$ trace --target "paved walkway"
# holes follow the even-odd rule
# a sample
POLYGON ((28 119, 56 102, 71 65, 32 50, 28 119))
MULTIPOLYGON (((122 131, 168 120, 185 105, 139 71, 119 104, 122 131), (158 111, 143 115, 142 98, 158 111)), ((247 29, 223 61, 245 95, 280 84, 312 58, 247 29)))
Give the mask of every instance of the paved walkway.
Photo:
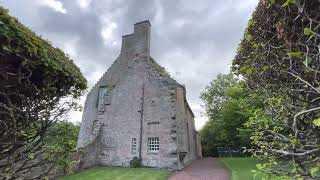
POLYGON ((169 180, 229 180, 230 176, 228 171, 227 169, 219 159, 213 158, 205 158, 197 160, 196 160, 191 163, 191 164, 184 168, 180 171, 177 171, 176 174, 170 177, 169 180))

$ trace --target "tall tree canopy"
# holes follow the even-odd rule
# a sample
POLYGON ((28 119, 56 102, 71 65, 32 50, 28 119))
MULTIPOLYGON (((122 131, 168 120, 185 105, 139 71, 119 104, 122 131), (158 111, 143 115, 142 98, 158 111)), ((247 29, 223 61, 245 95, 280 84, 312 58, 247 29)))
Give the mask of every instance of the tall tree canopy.
POLYGON ((72 61, 72 60, 59 49, 54 47, 48 42, 44 40, 8 14, 8 11, 0 6, 0 179, 14 179, 28 173, 30 169, 40 166, 45 162, 39 161, 34 161, 34 159, 41 157, 43 152, 42 148, 44 135, 53 122, 63 118, 70 109, 78 107, 74 100, 82 95, 87 86, 87 82, 76 65, 72 61))
POLYGON ((245 129, 244 125, 249 119, 252 113, 252 110, 262 106, 259 100, 242 87, 241 83, 231 74, 225 75, 219 74, 201 94, 201 99, 204 101, 206 109, 206 114, 209 120, 200 131, 204 156, 218 156, 217 147, 251 147, 249 136, 250 134, 250 130, 245 129))
POLYGON ((320 162, 320 57, 320 1, 316 0, 260 0, 259 4, 252 18, 249 22, 242 41, 239 47, 238 52, 233 63, 233 68, 234 72, 243 76, 248 88, 252 92, 260 92, 267 107, 256 111, 254 117, 246 124, 250 128, 255 129, 255 133, 253 137, 253 143, 259 148, 251 150, 254 154, 261 157, 268 158, 270 162, 262 166, 260 169, 281 175, 298 178, 319 178, 320 162), (275 159, 292 162, 292 168, 285 167, 289 163, 278 163, 274 162, 275 159))

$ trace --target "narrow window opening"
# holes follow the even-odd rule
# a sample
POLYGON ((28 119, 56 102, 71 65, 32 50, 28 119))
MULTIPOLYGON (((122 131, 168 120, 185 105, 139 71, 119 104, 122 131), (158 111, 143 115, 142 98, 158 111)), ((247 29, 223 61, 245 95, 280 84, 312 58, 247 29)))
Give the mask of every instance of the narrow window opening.
POLYGON ((92 126, 91 134, 92 133, 93 133, 95 127, 98 122, 98 120, 94 120, 92 126))
POLYGON ((136 138, 132 138, 132 146, 131 151, 134 155, 137 151, 137 143, 136 138))
POLYGON ((188 146, 188 150, 190 153, 190 139, 189 130, 188 123, 186 123, 187 136, 188 146))

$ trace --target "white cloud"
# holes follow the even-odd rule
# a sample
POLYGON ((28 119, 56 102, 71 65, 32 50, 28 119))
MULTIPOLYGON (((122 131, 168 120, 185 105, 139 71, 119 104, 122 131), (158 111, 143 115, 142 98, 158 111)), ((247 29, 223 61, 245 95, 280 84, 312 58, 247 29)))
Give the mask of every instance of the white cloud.
POLYGON ((77 51, 76 46, 77 40, 71 41, 71 40, 67 42, 64 42, 62 45, 62 49, 69 55, 74 59, 75 59, 77 55, 77 51))
MULTIPOLYGON (((198 1, 188 0, 168 1, 154 0, 156 1, 144 0, 130 1, 118 0, 12 0, 0 0, 3 5, 9 9, 11 13, 36 32, 47 38, 70 55, 88 80, 89 87, 91 88, 117 56, 120 50, 121 35, 132 33, 133 24, 140 20, 149 19, 152 25, 151 54, 155 60, 163 66, 182 84, 186 84, 187 98, 192 110, 196 116, 195 123, 198 130, 206 121, 206 117, 200 115, 205 111, 199 98, 201 92, 217 74, 227 72, 234 56, 244 30, 258 0, 227 0, 223 1, 211 0, 198 1), (60 13, 69 13, 62 18, 44 10, 48 7, 60 13)), ((69 118, 73 121, 79 121, 82 113, 72 113, 69 118)))
POLYGON ((103 26, 101 31, 101 35, 104 41, 104 44, 108 46, 113 46, 117 45, 117 43, 113 35, 114 30, 117 28, 117 24, 114 22, 113 22, 107 18, 102 18, 101 17, 103 26))
POLYGON ((40 5, 46 6, 49 7, 58 12, 65 14, 67 13, 67 11, 63 6, 62 2, 55 0, 43 0, 39 1, 40 5))
POLYGON ((77 0, 78 3, 81 8, 86 9, 88 8, 92 1, 93 0, 77 0))
POLYGON ((163 12, 163 8, 161 4, 160 0, 156 0, 155 3, 155 8, 156 12, 154 20, 154 24, 161 24, 163 22, 164 16, 163 12))
POLYGON ((199 117, 195 117, 195 126, 196 130, 200 130, 205 124, 208 120, 209 119, 205 116, 201 116, 199 117))

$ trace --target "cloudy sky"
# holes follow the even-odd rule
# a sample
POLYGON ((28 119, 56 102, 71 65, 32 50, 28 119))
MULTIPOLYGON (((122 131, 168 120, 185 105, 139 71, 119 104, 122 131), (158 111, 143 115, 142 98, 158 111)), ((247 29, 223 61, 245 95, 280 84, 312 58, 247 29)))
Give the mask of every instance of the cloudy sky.
MULTIPOLYGON (((122 35, 132 33, 134 23, 148 19, 152 23, 151 44, 151 54, 157 62, 166 68, 173 77, 181 83, 186 85, 188 102, 196 116, 196 129, 200 128, 207 119, 202 115, 204 110, 199 96, 201 92, 218 73, 224 73, 228 72, 238 44, 249 19, 256 5, 258 0, 140 0, 0 0, 0 5, 8 8, 11 14, 44 38, 49 40, 56 46, 61 48, 72 57, 87 79, 90 87, 98 80, 119 54, 122 35)), ((81 121, 81 112, 72 112, 69 117, 74 121, 81 121)), ((83 103, 85 96, 81 102, 83 103)))

